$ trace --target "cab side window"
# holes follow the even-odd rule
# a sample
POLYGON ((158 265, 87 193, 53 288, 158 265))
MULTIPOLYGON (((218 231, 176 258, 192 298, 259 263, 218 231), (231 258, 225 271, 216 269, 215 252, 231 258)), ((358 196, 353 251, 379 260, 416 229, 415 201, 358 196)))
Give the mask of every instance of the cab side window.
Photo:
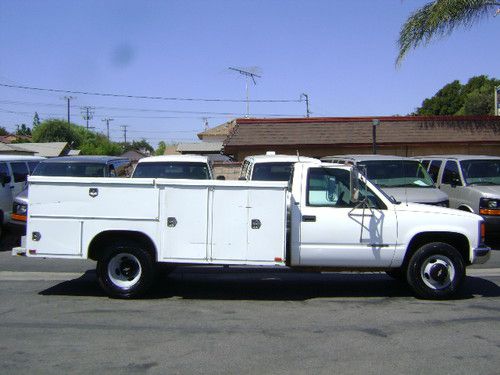
POLYGON ((443 172, 442 183, 445 184, 450 184, 457 185, 461 186, 462 184, 460 180, 460 178, 458 166, 457 162, 453 161, 447 161, 443 172))
POLYGON ((330 207, 347 207, 351 206, 350 183, 350 174, 348 170, 325 168, 311 168, 308 173, 307 186, 307 203, 309 206, 330 207))
POLYGON ((29 171, 27 166, 25 162, 12 162, 11 165, 12 171, 14 178, 14 182, 22 182, 26 181, 29 171))
POLYGON ((428 170, 429 175, 430 175, 433 180, 433 181, 437 183, 438 176, 440 167, 441 167, 442 163, 442 161, 440 160, 432 160, 430 164, 428 170))
POLYGON ((5 183, 9 183, 11 180, 7 164, 5 163, 0 163, 0 182, 3 186, 5 183))

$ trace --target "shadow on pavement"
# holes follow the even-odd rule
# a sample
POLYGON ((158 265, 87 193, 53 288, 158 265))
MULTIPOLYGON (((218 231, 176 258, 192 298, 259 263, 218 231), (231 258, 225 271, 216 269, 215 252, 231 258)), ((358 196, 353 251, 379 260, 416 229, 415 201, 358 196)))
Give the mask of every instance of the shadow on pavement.
MULTIPOLYGON (((406 285, 390 278, 384 274, 355 274, 329 273, 323 274, 295 272, 288 270, 279 271, 273 270, 238 269, 218 270, 202 268, 188 268, 176 270, 168 276, 164 276, 159 279, 152 290, 144 299, 161 299, 175 297, 186 299, 213 300, 259 300, 282 301, 302 301, 315 298, 362 297, 409 297, 413 295, 406 285)), ((66 281, 40 292, 41 295, 84 296, 101 297, 105 296, 98 283, 95 271, 91 270, 76 279, 66 281)), ((478 277, 468 277, 457 299, 469 299, 477 296, 490 297, 500 297, 500 288, 494 283, 478 277)))

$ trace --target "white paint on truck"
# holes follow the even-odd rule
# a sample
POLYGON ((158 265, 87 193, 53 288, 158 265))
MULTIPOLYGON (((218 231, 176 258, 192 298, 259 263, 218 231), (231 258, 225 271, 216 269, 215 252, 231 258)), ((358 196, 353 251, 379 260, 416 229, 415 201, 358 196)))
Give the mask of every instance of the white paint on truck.
POLYGON ((383 270, 392 276, 407 281, 418 296, 429 298, 446 298, 457 292, 465 277, 465 266, 488 260, 490 249, 483 245, 483 220, 475 214, 433 206, 414 204, 397 204, 362 176, 351 166, 315 163, 296 163, 293 172, 293 177, 289 185, 283 182, 149 179, 65 178, 33 177, 29 178, 31 208, 29 214, 26 247, 13 249, 14 254, 24 253, 32 257, 87 258, 97 260, 97 273, 104 290, 113 297, 128 298, 141 295, 151 286, 158 262, 170 265, 209 264, 293 267, 321 270, 383 270))

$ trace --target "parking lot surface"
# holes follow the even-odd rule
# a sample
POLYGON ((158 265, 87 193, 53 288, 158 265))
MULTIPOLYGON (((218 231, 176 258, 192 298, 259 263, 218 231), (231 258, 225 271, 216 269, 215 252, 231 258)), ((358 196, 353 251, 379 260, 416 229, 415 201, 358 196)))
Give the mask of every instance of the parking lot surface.
POLYGON ((406 287, 383 274, 317 274, 270 270, 195 268, 182 268, 161 279, 153 292, 146 299, 125 301, 108 299, 99 288, 94 271, 94 263, 89 261, 48 260, 13 257, 4 249, 0 254, 0 315, 0 358, 3 374, 70 373, 218 374, 222 373, 253 374, 329 374, 333 373, 408 374, 496 374, 500 365, 500 252, 496 253, 490 263, 470 270, 463 292, 457 299, 449 301, 425 301, 414 298, 406 287))

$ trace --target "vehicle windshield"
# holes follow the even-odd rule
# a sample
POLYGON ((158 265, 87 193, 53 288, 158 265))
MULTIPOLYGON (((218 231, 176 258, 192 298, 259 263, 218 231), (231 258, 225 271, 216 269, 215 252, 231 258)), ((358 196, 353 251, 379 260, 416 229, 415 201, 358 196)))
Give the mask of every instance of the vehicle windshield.
POLYGON ((189 179, 206 180, 211 178, 208 165, 202 162, 144 162, 142 163, 138 163, 132 176, 132 178, 157 178, 180 179, 189 179))
POLYGON ((106 165, 101 163, 93 163, 71 162, 72 163, 64 162, 47 162, 49 163, 40 162, 33 172, 33 176, 43 176, 76 177, 105 177, 106 165))
POLYGON ((358 163, 358 166, 361 170, 366 167, 366 173, 369 180, 370 180, 383 189, 384 188, 409 187, 416 188, 430 188, 434 187, 434 182, 420 162, 411 160, 371 160, 358 163))
POLYGON ((291 171, 293 166, 295 162, 275 162, 271 163, 256 163, 254 166, 251 180, 264 181, 289 181, 291 175, 291 171))
POLYGON ((482 185, 500 185, 500 160, 492 159, 490 160, 465 160, 460 162, 462 170, 463 176, 467 185, 473 185, 471 184, 482 185))

